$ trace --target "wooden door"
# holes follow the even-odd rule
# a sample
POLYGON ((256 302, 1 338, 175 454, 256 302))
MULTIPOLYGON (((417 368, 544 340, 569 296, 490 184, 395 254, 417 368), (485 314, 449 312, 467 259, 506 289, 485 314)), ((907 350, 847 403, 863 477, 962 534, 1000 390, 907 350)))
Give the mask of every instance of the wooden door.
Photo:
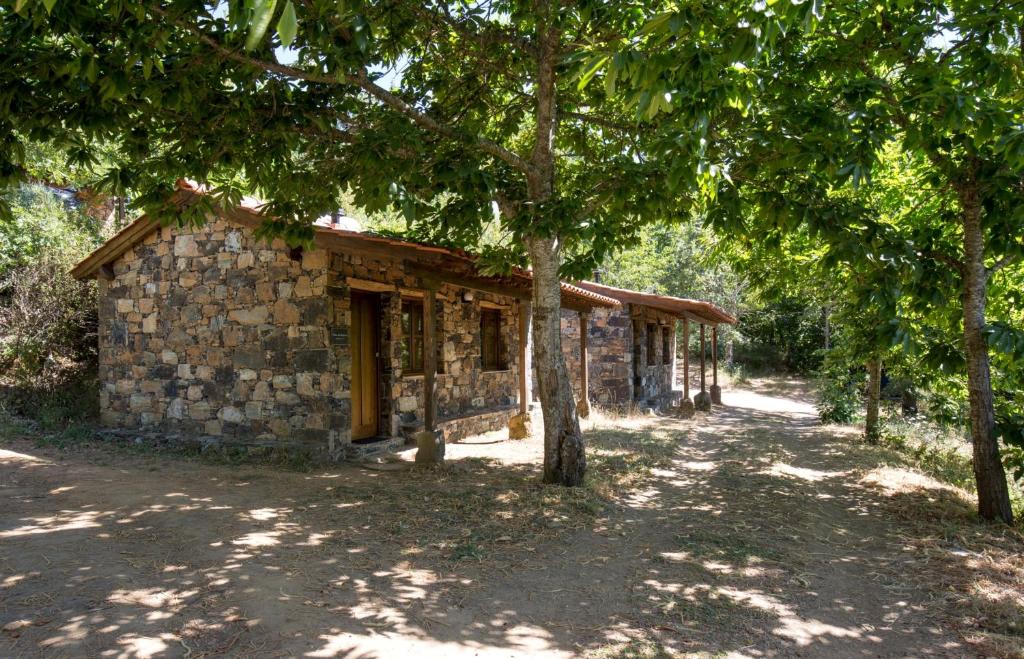
POLYGON ((353 440, 373 437, 379 434, 378 383, 378 315, 379 305, 377 296, 353 291, 351 299, 351 375, 352 435, 353 440))

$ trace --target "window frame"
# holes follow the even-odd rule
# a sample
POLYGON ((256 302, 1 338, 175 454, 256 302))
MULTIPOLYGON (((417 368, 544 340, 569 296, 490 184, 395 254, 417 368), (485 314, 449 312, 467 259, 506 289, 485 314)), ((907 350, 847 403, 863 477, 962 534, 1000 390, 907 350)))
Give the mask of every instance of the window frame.
POLYGON ((503 316, 500 309, 481 307, 480 312, 480 348, 481 372, 499 372, 509 370, 507 348, 502 331, 503 325, 503 316), (484 326, 489 323, 493 323, 493 354, 494 358, 493 362, 488 362, 487 337, 484 326))
POLYGON ((666 325, 661 327, 662 335, 662 347, 663 355, 662 362, 664 365, 668 365, 672 363, 671 354, 671 338, 669 326, 666 325))
POLYGON ((413 376, 424 374, 425 341, 425 328, 424 323, 425 305, 423 299, 413 298, 402 298, 400 312, 400 323, 402 331, 402 374, 413 376), (418 312, 420 332, 412 330, 418 312), (409 314, 410 321, 407 328, 406 318, 407 308, 415 312, 409 314), (415 367, 415 357, 418 351, 419 358, 419 368, 415 367))
POLYGON ((657 339, 656 334, 657 325, 653 323, 647 323, 647 365, 650 366, 654 366, 658 365, 656 354, 657 339))

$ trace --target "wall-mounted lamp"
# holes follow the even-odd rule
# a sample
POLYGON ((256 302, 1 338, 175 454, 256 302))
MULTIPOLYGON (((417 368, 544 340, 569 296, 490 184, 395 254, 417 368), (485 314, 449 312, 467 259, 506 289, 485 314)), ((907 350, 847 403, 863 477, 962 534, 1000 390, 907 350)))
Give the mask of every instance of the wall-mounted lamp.
POLYGON ((466 290, 462 295, 463 302, 469 303, 474 300, 474 295, 473 291, 466 290))

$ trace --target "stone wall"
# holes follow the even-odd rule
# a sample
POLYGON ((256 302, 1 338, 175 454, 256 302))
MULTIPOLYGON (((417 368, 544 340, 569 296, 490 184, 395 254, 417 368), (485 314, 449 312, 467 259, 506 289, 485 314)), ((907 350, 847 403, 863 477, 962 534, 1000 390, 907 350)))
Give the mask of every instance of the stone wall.
POLYGON ((639 404, 661 407, 671 403, 676 395, 673 391, 676 343, 676 319, 670 315, 645 306, 633 304, 629 311, 632 323, 633 383, 634 400, 639 404), (654 329, 653 360, 649 358, 649 348, 648 333, 654 329), (662 334, 663 328, 667 328, 669 340, 667 360, 664 348, 662 334))
MULTIPOLYGON (((628 306, 617 309, 595 308, 590 315, 588 340, 590 399, 592 403, 602 407, 619 408, 630 406, 632 399, 632 326, 628 306)), ((575 396, 580 397, 580 362, 579 313, 563 309, 561 318, 562 330, 562 344, 575 396)))
MULTIPOLYGON (((351 443, 351 407, 350 296, 355 280, 387 283, 393 289, 379 294, 380 312, 382 397, 379 423, 382 435, 401 435, 423 424, 423 376, 401 373, 401 303, 403 296, 416 295, 423 282, 405 272, 398 260, 314 249, 299 254, 277 240, 270 244, 255 240, 250 229, 214 219, 201 229, 160 228, 113 263, 114 279, 100 282, 100 365, 102 422, 109 427, 162 427, 201 438, 205 443, 294 448, 339 458, 351 443)), ((511 298, 475 292, 471 302, 463 302, 464 289, 446 285, 438 291, 436 308, 441 372, 437 378, 439 427, 453 440, 465 433, 490 430, 510 417, 518 400, 518 307, 511 298), (502 307, 502 331, 508 351, 508 370, 482 373, 480 354, 480 300, 502 307)))
POLYGON ((326 251, 312 250, 297 257, 279 240, 269 245, 255 240, 249 231, 215 219, 201 229, 159 229, 128 251, 113 264, 113 279, 99 283, 101 414, 104 425, 126 427, 163 425, 204 437, 205 441, 306 449, 319 454, 340 437, 336 428, 348 426, 346 391, 340 384, 338 364, 329 349, 330 315, 324 292, 330 278, 326 251))

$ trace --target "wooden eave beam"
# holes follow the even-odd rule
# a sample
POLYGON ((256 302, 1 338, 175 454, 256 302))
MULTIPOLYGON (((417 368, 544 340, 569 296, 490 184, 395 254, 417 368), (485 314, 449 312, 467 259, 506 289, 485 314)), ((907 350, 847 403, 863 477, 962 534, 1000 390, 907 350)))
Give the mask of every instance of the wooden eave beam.
POLYGON ((507 296, 519 299, 530 299, 530 290, 525 290, 501 283, 455 273, 438 268, 427 268, 414 264, 409 264, 405 267, 409 273, 426 281, 437 281, 473 290, 507 296))

